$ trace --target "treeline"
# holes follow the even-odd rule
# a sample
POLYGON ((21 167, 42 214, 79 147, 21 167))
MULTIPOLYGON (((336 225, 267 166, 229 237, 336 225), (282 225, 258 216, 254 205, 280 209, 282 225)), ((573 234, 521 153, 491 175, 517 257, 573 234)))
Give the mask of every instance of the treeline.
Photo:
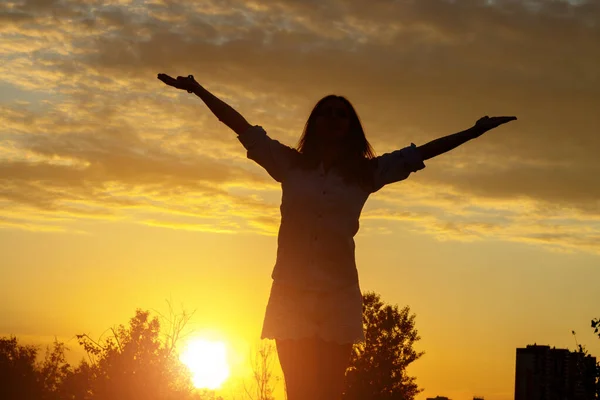
MULTIPOLYGON (((169 319, 169 326, 161 327, 159 316, 152 316, 150 312, 138 309, 128 325, 110 329, 111 334, 101 341, 96 341, 84 334, 75 336, 87 356, 77 365, 70 365, 65 358, 67 349, 64 343, 56 341, 42 355, 38 346, 20 344, 15 336, 0 338, 0 399, 5 400, 204 400, 210 397, 193 387, 191 372, 179 359, 176 347, 182 330, 190 315, 184 314, 178 318, 169 319)), ((366 333, 366 343, 355 345, 346 381, 345 399, 412 400, 422 389, 418 388, 415 377, 408 376, 406 370, 408 366, 422 356, 423 352, 416 352, 412 346, 420 339, 415 326, 415 315, 411 314, 408 306, 401 309, 394 305, 385 304, 376 293, 365 293, 364 298, 363 320, 366 333)), ((255 397, 250 391, 246 392, 251 400, 272 400, 271 371, 261 371, 260 376, 268 381, 258 382, 262 388, 255 397)))

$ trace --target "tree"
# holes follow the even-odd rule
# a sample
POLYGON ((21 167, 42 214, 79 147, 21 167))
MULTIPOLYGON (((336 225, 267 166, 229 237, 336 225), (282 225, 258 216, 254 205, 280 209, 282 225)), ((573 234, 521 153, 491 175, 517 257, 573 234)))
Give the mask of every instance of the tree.
MULTIPOLYGON (((600 359, 596 364, 595 379, 596 377, 596 399, 600 399, 600 359)), ((594 333, 596 333, 600 340, 600 318, 596 318, 598 319, 593 319, 591 322, 591 326, 594 330, 594 333)))
POLYGON ((244 383, 244 390, 247 397, 251 400, 274 400, 274 394, 275 384, 279 381, 278 377, 273 378, 273 365, 275 361, 275 344, 271 341, 262 340, 256 349, 251 352, 250 360, 252 371, 252 384, 250 388, 244 383))
POLYGON ((385 305, 377 293, 369 292, 363 295, 363 323, 366 339, 364 343, 354 345, 349 369, 346 374, 346 387, 344 395, 344 400, 411 400, 423 390, 416 385, 416 378, 407 375, 407 367, 422 356, 424 352, 417 353, 413 348, 414 342, 421 340, 415 327, 415 315, 410 313, 410 308, 406 306, 400 310, 397 305, 385 305))
POLYGON ((48 346, 43 361, 37 362, 39 350, 37 346, 19 344, 16 337, 12 336, 8 338, 0 338, 0 399, 45 400, 61 400, 70 398, 64 390, 67 379, 73 373, 73 369, 66 361, 65 352, 66 348, 64 344, 55 339, 52 347, 48 346))
POLYGON ((65 354, 66 348, 64 343, 60 342, 55 338, 52 348, 47 347, 45 356, 43 361, 38 367, 39 377, 44 393, 44 398, 48 400, 60 400, 64 399, 66 394, 64 390, 66 381, 73 372, 72 367, 67 363, 65 354))
MULTIPOLYGON (((575 337, 576 349, 574 353, 578 354, 577 363, 579 378, 578 386, 588 394, 594 396, 595 399, 600 399, 600 359, 594 364, 592 356, 587 350, 584 345, 578 343, 576 337, 576 332, 572 331, 573 336, 575 337)), ((595 321, 592 319, 592 328, 596 327, 595 321)), ((595 332, 597 334, 597 328, 595 332)))
POLYGON ((40 376, 36 364, 36 359, 38 351, 37 347, 29 345, 20 345, 16 337, 12 336, 9 338, 0 338, 0 399, 17 399, 30 400, 43 398, 43 387, 40 381, 40 376))
POLYGON ((94 341, 87 335, 77 335, 79 342, 84 348, 90 360, 89 365, 82 367, 81 373, 90 373, 90 399, 99 400, 121 399, 120 400, 137 399, 154 400, 189 399, 196 398, 189 371, 178 359, 172 341, 163 344, 160 339, 160 323, 157 317, 150 318, 149 312, 137 310, 128 327, 121 325, 115 329, 111 329, 112 335, 101 342, 94 341))
POLYGON ((60 387, 61 400, 92 400, 94 395, 92 391, 92 382, 94 374, 93 367, 88 363, 82 360, 82 361, 76 368, 68 370, 65 377, 63 378, 61 388, 60 387))
POLYGON ((86 334, 76 335, 88 358, 74 368, 66 362, 65 345, 55 340, 53 346, 47 348, 45 356, 41 362, 37 362, 38 347, 19 345, 16 337, 0 338, 0 399, 37 400, 127 400, 131 399, 158 400, 200 400, 204 397, 193 386, 190 370, 178 359, 176 347, 182 331, 190 318, 189 314, 174 315, 171 308, 171 317, 165 334, 161 338, 161 326, 158 317, 150 318, 150 312, 138 310, 127 327, 120 325, 109 330, 113 334, 103 340, 95 341, 86 334))

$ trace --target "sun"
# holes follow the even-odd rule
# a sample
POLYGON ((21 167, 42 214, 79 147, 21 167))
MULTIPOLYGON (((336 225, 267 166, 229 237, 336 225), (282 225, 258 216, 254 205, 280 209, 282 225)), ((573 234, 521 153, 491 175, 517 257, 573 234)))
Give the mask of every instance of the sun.
POLYGON ((194 386, 199 389, 205 389, 216 390, 226 381, 230 373, 230 369, 227 360, 227 353, 225 343, 218 341, 212 341, 201 339, 194 339, 189 342, 186 348, 179 359, 190 369, 194 386))

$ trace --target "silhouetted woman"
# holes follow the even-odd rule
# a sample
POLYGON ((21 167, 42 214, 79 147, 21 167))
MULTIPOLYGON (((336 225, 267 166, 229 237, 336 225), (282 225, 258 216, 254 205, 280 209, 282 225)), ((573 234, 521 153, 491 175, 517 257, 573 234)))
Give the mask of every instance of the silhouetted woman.
POLYGON ((252 125, 239 113, 198 84, 192 76, 175 78, 159 73, 158 78, 166 84, 193 93, 201 98, 218 119, 234 131, 247 152, 247 157, 258 163, 282 186, 281 218, 276 262, 272 275, 273 280, 261 337, 275 339, 279 359, 284 375, 288 400, 334 400, 342 398, 345 372, 349 363, 352 345, 364 340, 362 321, 362 299, 356 265, 354 237, 358 230, 361 211, 368 197, 385 185, 406 179, 410 174, 424 168, 424 161, 448 151, 516 117, 483 117, 467 130, 435 140, 418 147, 413 145, 376 157, 366 138, 358 116, 350 102, 342 96, 329 95, 320 100, 312 110, 296 149, 291 148, 269 137, 262 127, 252 125))

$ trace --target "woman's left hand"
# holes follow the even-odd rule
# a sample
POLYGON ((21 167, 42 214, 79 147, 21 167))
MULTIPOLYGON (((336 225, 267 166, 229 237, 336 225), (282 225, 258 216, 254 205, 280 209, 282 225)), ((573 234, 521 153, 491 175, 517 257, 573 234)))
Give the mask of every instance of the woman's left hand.
POLYGON ((508 116, 490 117, 486 116, 481 118, 477 121, 475 125, 475 129, 476 129, 482 133, 486 132, 508 122, 518 119, 516 116, 508 116))

